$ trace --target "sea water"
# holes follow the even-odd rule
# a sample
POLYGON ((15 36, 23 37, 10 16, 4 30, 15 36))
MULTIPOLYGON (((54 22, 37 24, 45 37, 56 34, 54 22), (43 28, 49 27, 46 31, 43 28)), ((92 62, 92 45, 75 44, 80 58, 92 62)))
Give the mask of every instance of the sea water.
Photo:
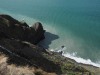
POLYGON ((24 21, 28 23, 30 26, 34 23, 38 21, 42 23, 45 30, 46 30, 45 37, 46 35, 46 39, 40 42, 40 46, 41 45, 46 48, 48 48, 51 50, 58 50, 62 47, 60 46, 64 46, 67 48, 63 50, 63 55, 73 59, 80 63, 91 64, 95 66, 99 66, 100 67, 100 28, 100 0, 47 0, 49 1, 45 0, 0 0, 0 13, 3 14, 7 14, 12 16, 20 21, 24 19, 24 21))

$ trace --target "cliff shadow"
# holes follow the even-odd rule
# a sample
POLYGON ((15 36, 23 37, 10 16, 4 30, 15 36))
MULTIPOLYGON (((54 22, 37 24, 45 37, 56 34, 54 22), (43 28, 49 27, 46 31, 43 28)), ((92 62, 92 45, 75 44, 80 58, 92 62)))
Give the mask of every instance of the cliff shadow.
POLYGON ((50 44, 53 43, 51 42, 59 38, 59 36, 55 34, 53 34, 49 32, 45 32, 45 39, 41 41, 38 45, 44 47, 46 49, 48 49, 50 44))

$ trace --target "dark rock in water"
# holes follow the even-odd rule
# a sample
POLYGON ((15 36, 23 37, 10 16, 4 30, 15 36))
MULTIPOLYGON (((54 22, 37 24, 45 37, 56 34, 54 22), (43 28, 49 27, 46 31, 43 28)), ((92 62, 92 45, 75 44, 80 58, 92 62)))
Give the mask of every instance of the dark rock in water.
POLYGON ((5 14, 1 15, 0 16, 0 32, 1 32, 10 38, 19 39, 19 40, 31 42, 31 43, 36 44, 42 40, 44 39, 44 31, 41 23, 36 23, 34 27, 30 27, 26 24, 28 23, 22 22, 20 22, 16 20, 10 16, 8 15, 3 15, 5 14))

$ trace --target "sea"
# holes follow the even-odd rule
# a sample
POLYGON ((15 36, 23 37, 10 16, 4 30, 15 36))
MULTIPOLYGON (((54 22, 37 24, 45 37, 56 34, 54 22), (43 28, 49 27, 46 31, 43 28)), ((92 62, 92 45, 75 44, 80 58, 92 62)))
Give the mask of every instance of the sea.
POLYGON ((44 46, 43 47, 52 51, 56 51, 60 49, 61 49, 62 45, 64 47, 63 51, 63 55, 72 59, 73 59, 79 63, 81 63, 93 65, 99 67, 100 67, 100 0, 0 0, 0 14, 6 14, 10 15, 16 19, 20 21, 24 21, 23 20, 29 24, 31 26, 36 22, 41 22, 45 30, 46 30, 45 35, 45 39, 38 44, 42 46, 44 46))

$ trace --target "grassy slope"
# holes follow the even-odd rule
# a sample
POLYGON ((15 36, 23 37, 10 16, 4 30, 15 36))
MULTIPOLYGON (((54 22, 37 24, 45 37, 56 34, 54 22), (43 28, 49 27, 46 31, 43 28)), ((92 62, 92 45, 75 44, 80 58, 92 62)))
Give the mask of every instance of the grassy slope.
POLYGON ((13 64, 9 64, 7 63, 8 57, 1 53, 0 54, 0 75, 57 75, 54 73, 48 73, 39 68, 31 67, 29 65, 23 66, 18 66, 13 64))
MULTIPOLYGON (((33 45, 29 43, 26 44, 30 46, 26 47, 28 46, 22 47, 23 52, 27 54, 25 51, 26 48, 26 51, 31 51, 29 50, 31 47, 33 54, 34 52, 33 56, 34 55, 32 59, 30 60, 32 64, 36 64, 34 65, 29 65, 27 61, 21 58, 13 56, 13 55, 5 53, 8 55, 6 55, 1 53, 0 56, 0 75, 62 75, 60 74, 67 75, 100 75, 100 69, 95 67, 81 64, 75 62, 75 61, 68 58, 64 57, 60 54, 55 52, 52 52, 48 50, 46 50, 46 52, 40 50, 43 50, 39 48, 35 48, 34 45, 33 45), (37 65, 38 67, 38 68, 36 67, 37 65)), ((11 49, 15 49, 16 51, 16 45, 18 46, 19 44, 21 47, 22 43, 17 41, 5 39, 3 43, 3 39, 1 43, 3 44, 1 45, 3 45, 10 50, 11 49), (15 46, 12 45, 14 45, 15 43, 15 46)), ((20 50, 18 48, 20 47, 17 48, 18 50, 19 52, 20 50)), ((4 51, 5 50, 1 50, 0 48, 0 51, 4 51)))

